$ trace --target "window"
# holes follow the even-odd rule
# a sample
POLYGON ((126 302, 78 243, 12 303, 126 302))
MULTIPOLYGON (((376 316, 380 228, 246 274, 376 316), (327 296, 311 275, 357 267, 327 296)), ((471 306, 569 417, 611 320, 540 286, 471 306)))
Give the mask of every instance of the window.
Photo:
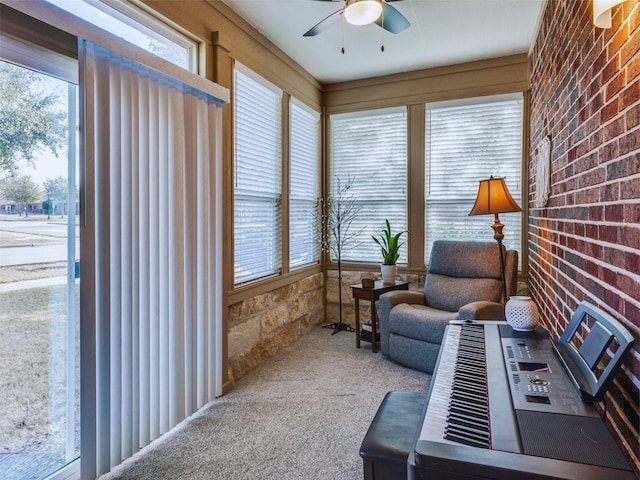
POLYGON ((22 2, 19 6, 38 19, 41 12, 54 28, 33 28, 35 20, 10 12, 10 28, 0 34, 2 46, 1 74, 8 74, 14 95, 3 95, 2 111, 11 114, 6 124, 39 140, 18 143, 14 153, 29 191, 28 203, 19 198, 31 217, 17 234, 27 240, 35 227, 45 229, 48 239, 41 255, 22 251, 41 267, 15 279, 32 280, 0 293, 0 365, 11 365, 0 382, 18 388, 3 397, 11 401, 3 425, 17 433, 8 439, 5 428, 0 429, 3 451, 16 451, 16 455, 0 455, 0 470, 18 478, 96 478, 222 392, 221 334, 221 215, 220 103, 228 101, 228 90, 114 38, 69 15, 64 32, 55 32, 58 11, 38 2, 22 2), (79 62, 48 50, 49 45, 68 47, 77 44, 79 62), (90 42, 96 38, 109 44, 107 49, 90 42), (4 321, 3 315, 12 317, 14 326, 4 321), (4 33, 21 36, 7 41, 4 33), (132 55, 145 66, 125 58, 132 55), (79 96, 74 84, 81 78, 79 96), (82 464, 74 460, 82 451, 82 464))
POLYGON ((197 43, 131 3, 118 0, 45 0, 50 3, 127 41, 185 69, 197 72, 197 43))
MULTIPOLYGON (((371 234, 378 234, 385 226, 385 219, 389 220, 394 232, 407 230, 407 118, 406 107, 399 108, 331 115, 331 166, 330 195, 335 194, 339 182, 344 185, 349 177, 354 180, 350 191, 356 204, 361 209, 358 217, 351 226, 352 241, 348 242, 341 254, 343 261, 381 262, 381 255, 378 247, 371 239, 371 234)), ((402 264, 407 262, 406 244, 402 249, 398 263, 402 264)))
POLYGON ((0 78, 3 90, 0 100, 0 121, 3 139, 0 168, 0 227, 7 243, 1 255, 0 276, 4 288, 0 292, 0 413, 0 450, 9 454, 0 455, 0 477, 5 478, 45 478, 60 469, 77 472, 80 452, 79 411, 79 339, 77 333, 80 320, 78 305, 80 282, 77 276, 79 221, 77 201, 78 172, 77 137, 77 61, 24 39, 1 35, 0 78), (40 241, 33 240, 36 231, 40 241))
MULTIPOLYGON (((425 235, 426 243, 425 253, 427 263, 432 244, 436 239, 493 241, 493 231, 490 226, 494 219, 486 216, 468 216, 473 206, 478 190, 479 181, 491 177, 504 177, 512 196, 521 206, 522 202, 521 168, 522 164, 522 121, 523 109, 522 94, 426 105, 426 169, 425 173, 426 201, 425 235)), ((501 214, 505 236, 504 243, 507 248, 521 251, 521 213, 501 214)))
POLYGON ((281 106, 282 91, 237 63, 235 73, 234 145, 235 149, 234 182, 234 213, 235 285, 276 274, 281 271, 281 106))
POLYGON ((313 264, 319 262, 319 188, 320 168, 319 163, 320 115, 293 99, 290 103, 290 173, 289 230, 289 265, 291 269, 313 264))

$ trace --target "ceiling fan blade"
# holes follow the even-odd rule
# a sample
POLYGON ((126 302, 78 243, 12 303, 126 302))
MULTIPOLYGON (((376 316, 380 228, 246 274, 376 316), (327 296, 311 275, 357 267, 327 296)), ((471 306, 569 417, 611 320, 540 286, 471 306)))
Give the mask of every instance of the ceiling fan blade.
POLYGON ((339 21, 343 10, 341 9, 331 14, 317 24, 304 34, 303 36, 306 37, 316 36, 317 35, 338 21, 339 21))
POLYGON ((396 34, 402 32, 410 26, 410 22, 394 7, 383 1, 383 12, 379 19, 375 23, 392 33, 396 34))

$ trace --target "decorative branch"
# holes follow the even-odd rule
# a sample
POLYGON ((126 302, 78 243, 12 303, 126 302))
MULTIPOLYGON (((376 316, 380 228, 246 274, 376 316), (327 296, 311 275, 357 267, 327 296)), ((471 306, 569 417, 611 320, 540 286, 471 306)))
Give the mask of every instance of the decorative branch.
POLYGON ((355 232, 352 228, 352 224, 358 217, 361 210, 361 206, 357 204, 350 190, 356 178, 349 175, 345 183, 337 175, 335 178, 335 187, 334 194, 328 197, 326 202, 323 217, 324 229, 322 239, 322 246, 324 251, 330 252, 332 259, 336 259, 340 264, 342 254, 347 247, 355 247, 359 242, 353 243, 361 234, 364 229, 362 227, 355 232))
POLYGON ((336 176, 334 194, 328 197, 325 206, 323 217, 322 247, 325 252, 329 252, 330 256, 337 261, 338 269, 339 295, 339 322, 333 324, 329 327, 335 329, 334 334, 342 330, 353 330, 342 322, 342 276, 341 261, 344 250, 349 246, 356 245, 355 241, 362 232, 363 228, 356 231, 352 229, 353 223, 357 218, 362 207, 357 204, 350 190, 356 178, 349 175, 345 183, 341 182, 340 177, 336 176))

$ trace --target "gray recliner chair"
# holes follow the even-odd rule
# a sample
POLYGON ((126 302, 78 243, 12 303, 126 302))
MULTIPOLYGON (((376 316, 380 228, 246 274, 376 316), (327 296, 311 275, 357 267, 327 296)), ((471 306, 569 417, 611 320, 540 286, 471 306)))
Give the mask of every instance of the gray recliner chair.
MULTIPOLYGON (((504 320, 504 305, 498 244, 494 242, 473 242, 435 241, 432 248, 423 292, 409 291, 392 291, 380 296, 378 312, 379 316, 381 352, 391 360, 417 370, 429 373, 433 372, 447 323, 451 320, 504 320)), ((512 296, 516 292, 518 256, 517 251, 508 251, 503 247, 507 296, 512 296)))

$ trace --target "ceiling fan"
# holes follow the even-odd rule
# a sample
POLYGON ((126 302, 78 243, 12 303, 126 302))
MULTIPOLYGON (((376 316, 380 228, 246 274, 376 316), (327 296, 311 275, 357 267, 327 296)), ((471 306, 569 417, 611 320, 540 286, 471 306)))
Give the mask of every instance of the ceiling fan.
POLYGON ((396 34, 401 32, 410 26, 409 21, 395 8, 388 3, 401 0, 314 0, 316 1, 340 1, 344 3, 341 9, 331 14, 317 24, 302 36, 309 37, 317 35, 338 21, 343 15, 348 23, 359 26, 375 23, 390 32, 396 34))

